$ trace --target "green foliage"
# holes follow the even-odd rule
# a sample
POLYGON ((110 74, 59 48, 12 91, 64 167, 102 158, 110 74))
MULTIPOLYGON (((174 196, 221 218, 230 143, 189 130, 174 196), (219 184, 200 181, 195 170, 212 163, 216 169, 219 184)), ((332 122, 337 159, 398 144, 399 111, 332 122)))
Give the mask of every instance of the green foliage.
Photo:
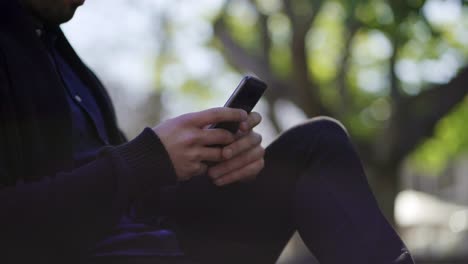
POLYGON ((468 100, 466 100, 455 108, 453 112, 441 120, 437 126, 434 136, 428 139, 409 157, 409 160, 414 167, 425 174, 435 176, 440 175, 450 162, 459 155, 468 152, 468 138, 467 134, 468 128, 468 124, 467 120, 468 114, 468 100))
POLYGON ((356 19, 369 26, 370 27, 380 27, 383 25, 389 25, 394 23, 395 21, 394 13, 392 7, 385 1, 374 1, 358 1, 355 13, 356 19))
POLYGON ((181 87, 181 92, 187 96, 191 97, 194 100, 198 101, 202 101, 202 102, 211 98, 212 94, 210 90, 206 88, 206 84, 202 82, 195 80, 187 80, 181 87))
MULTIPOLYGON (((267 71, 282 81, 291 81, 296 75, 293 55, 297 52, 291 45, 293 36, 298 30, 298 25, 307 20, 312 13, 318 12, 306 29, 305 39, 307 78, 311 79, 310 87, 327 110, 343 122, 354 137, 371 145, 389 126, 397 112, 398 101, 417 96, 436 85, 447 82, 456 75, 457 71, 468 63, 468 8, 463 6, 456 18, 434 19, 425 8, 430 1, 418 0, 289 0, 248 0, 242 1, 226 1, 226 8, 209 19, 221 21, 236 44, 245 51, 249 59, 261 58, 267 60, 267 71), (262 28, 264 19, 268 28, 262 28), (291 4, 291 10, 286 9, 287 4, 291 4)), ((464 102, 454 111, 439 122, 434 138, 426 139, 424 144, 411 155, 410 159, 416 168, 433 172, 442 170, 449 160, 468 149, 468 137, 462 133, 468 129, 468 103, 464 102)), ((179 91, 199 101, 209 100, 213 90, 206 89, 207 84, 199 77, 189 77, 180 81, 179 91)), ((233 56, 242 56, 229 50, 217 36, 213 36, 207 47, 222 52, 230 62, 233 56)), ((285 93, 296 99, 308 93, 290 87, 285 93)), ((422 102, 420 106, 412 106, 419 114, 431 112, 431 107, 422 102)), ((243 72, 250 71, 237 65, 226 69, 243 72)), ((162 59, 177 64, 170 56, 162 59)), ((165 72, 162 68, 158 73, 157 80, 165 72)), ((169 28, 173 33, 178 28, 169 28)))
POLYGON ((259 30, 258 25, 258 14, 256 11, 254 6, 245 2, 241 1, 233 1, 229 4, 228 11, 226 14, 225 21, 227 26, 235 40, 239 43, 245 48, 253 53, 257 53, 260 52, 260 48, 257 43, 260 43, 260 37, 258 33, 259 30))
POLYGON ((269 57, 273 71, 282 78, 286 78, 291 75, 292 66, 290 46, 291 30, 291 23, 287 16, 283 12, 278 12, 269 16, 268 21, 268 29, 271 39, 272 44, 271 51, 269 57))
POLYGON ((286 78, 286 77, 291 75, 292 71, 291 53, 287 46, 282 46, 278 45, 278 46, 274 45, 276 46, 273 46, 271 51, 269 55, 271 63, 271 66, 276 75, 277 75, 282 78, 286 78))
POLYGON ((342 55, 343 45, 343 37, 344 25, 345 11, 340 3, 330 1, 325 4, 322 9, 308 35, 307 40, 307 45, 309 52, 309 62, 311 74, 316 81, 325 84, 332 82, 336 79, 337 75, 339 59, 342 55))

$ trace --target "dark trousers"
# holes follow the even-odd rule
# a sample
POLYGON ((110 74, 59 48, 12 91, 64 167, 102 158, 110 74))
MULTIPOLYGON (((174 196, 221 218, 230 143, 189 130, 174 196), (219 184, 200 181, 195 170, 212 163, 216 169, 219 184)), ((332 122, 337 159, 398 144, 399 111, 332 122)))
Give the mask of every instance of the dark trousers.
POLYGON ((343 127, 335 121, 327 118, 317 118, 291 129, 284 133, 266 149, 265 167, 254 182, 240 183, 221 188, 217 187, 205 176, 199 176, 168 191, 163 201, 164 210, 176 224, 178 237, 188 258, 196 263, 274 263, 296 229, 307 246, 322 264, 404 264, 413 263, 411 257, 402 241, 380 212, 369 186, 360 161, 343 127))

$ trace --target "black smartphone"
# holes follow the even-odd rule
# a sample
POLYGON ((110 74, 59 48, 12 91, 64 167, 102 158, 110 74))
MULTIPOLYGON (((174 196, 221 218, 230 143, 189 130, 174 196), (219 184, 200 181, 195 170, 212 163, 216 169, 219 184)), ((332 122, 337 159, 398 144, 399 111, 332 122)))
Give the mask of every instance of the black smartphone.
MULTIPOLYGON (((252 76, 245 76, 241 81, 226 103, 225 103, 224 107, 237 108, 243 109, 248 113, 250 113, 260 99, 263 94, 267 88, 267 84, 261 80, 252 76)), ((212 128, 220 128, 228 130, 232 133, 236 133, 239 128, 239 122, 220 122, 209 127, 212 128)))

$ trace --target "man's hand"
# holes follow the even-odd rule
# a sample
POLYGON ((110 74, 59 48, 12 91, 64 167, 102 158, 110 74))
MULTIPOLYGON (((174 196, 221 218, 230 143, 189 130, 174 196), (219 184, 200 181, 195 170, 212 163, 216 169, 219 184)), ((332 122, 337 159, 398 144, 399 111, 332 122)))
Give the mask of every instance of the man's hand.
POLYGON ((246 128, 248 116, 244 110, 221 107, 219 108, 214 108, 199 112, 186 114, 163 122, 153 129, 161 140, 169 154, 179 180, 187 180, 194 176, 204 173, 208 169, 204 161, 219 162, 223 160, 222 148, 208 147, 211 145, 229 145, 235 141, 235 136, 227 130, 221 129, 206 129, 208 125, 226 121, 240 122, 242 127, 246 128))
POLYGON ((236 140, 230 144, 226 145, 222 150, 222 155, 225 160, 222 162, 208 169, 208 174, 213 180, 216 185, 221 186, 229 184, 234 182, 241 181, 253 180, 264 167, 264 155, 265 151, 261 144, 262 136, 256 133, 251 130, 261 122, 261 115, 255 112, 252 112, 246 122, 242 122, 239 131, 236 136, 236 140))

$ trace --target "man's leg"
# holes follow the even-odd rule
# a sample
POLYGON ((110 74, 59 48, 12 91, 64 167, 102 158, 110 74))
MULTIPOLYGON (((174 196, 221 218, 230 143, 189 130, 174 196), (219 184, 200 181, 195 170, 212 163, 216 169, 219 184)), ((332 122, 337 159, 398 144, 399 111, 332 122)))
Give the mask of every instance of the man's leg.
POLYGON ((298 230, 305 243, 322 264, 347 263, 412 263, 408 253, 398 236, 382 215, 369 188, 359 159, 342 127, 333 120, 323 118, 316 119, 287 131, 266 149, 265 168, 254 182, 238 184, 222 188, 215 187, 207 177, 201 176, 179 186, 173 192, 172 200, 167 203, 180 228, 180 237, 185 248, 192 257, 202 263, 273 263, 294 230, 298 230))
POLYGON ((290 153, 302 152, 305 157, 304 162, 301 166, 304 170, 298 178, 294 195, 294 208, 295 224, 298 231, 305 243, 321 263, 396 263, 403 264, 412 263, 411 258, 402 241, 381 213, 370 189, 360 160, 352 145, 348 136, 342 126, 334 120, 320 118, 298 127, 284 134, 286 140, 274 147, 280 149, 288 147, 281 144, 290 144, 294 146, 290 153), (312 138, 301 143, 301 138, 312 138))

